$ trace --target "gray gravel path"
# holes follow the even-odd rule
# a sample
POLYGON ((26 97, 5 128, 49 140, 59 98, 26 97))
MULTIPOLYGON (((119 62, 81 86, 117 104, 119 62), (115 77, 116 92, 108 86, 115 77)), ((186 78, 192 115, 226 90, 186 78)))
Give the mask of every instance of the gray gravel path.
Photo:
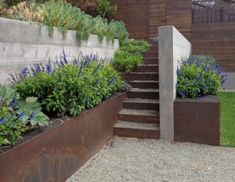
POLYGON ((205 182, 209 181, 218 182, 235 182, 235 148, 212 147, 210 146, 185 143, 170 143, 165 141, 147 140, 143 140, 120 138, 115 138, 78 171, 73 176, 66 181, 69 182, 165 182, 169 181, 184 182, 205 182))

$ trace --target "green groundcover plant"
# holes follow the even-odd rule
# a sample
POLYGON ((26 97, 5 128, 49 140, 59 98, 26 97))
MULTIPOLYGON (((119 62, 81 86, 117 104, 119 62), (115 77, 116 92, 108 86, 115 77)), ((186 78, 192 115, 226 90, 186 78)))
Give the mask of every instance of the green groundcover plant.
POLYGON ((120 49, 116 51, 113 64, 114 68, 122 72, 128 72, 130 71, 143 61, 143 58, 142 53, 146 52, 149 48, 150 47, 149 43, 143 40, 128 40, 121 45, 120 49))
POLYGON ((126 29, 125 24, 121 21, 117 21, 111 20, 109 23, 108 20, 101 17, 102 16, 93 17, 85 13, 78 8, 63 0, 50 0, 41 4, 29 2, 22 2, 2 12, 5 16, 9 18, 23 20, 28 21, 32 21, 41 23, 47 26, 51 36, 53 32, 53 27, 57 27, 62 32, 65 37, 66 30, 72 30, 76 31, 76 36, 78 43, 88 39, 89 34, 97 34, 101 42, 105 36, 108 41, 113 41, 115 38, 120 40, 121 42, 125 42, 128 38, 129 35, 126 29))
POLYGON ((41 105, 37 102, 37 98, 29 97, 25 99, 22 99, 17 92, 13 89, 9 87, 4 85, 0 85, 0 147, 8 145, 14 145, 17 140, 20 139, 22 134, 28 130, 37 127, 42 127, 48 125, 48 121, 49 119, 46 115, 41 112, 41 105))
POLYGON ((226 75, 223 70, 216 62, 214 59, 208 56, 200 55, 193 55, 183 62, 179 69, 177 71, 178 78, 177 83, 177 96, 184 98, 184 97, 193 98, 209 94, 216 94, 216 93, 220 87, 222 82, 226 81, 226 75))
POLYGON ((27 67, 22 70, 21 74, 17 77, 13 76, 15 83, 15 87, 18 92, 23 98, 30 97, 37 97, 43 109, 46 113, 55 114, 58 116, 62 116, 66 114, 72 116, 78 116, 82 110, 91 108, 97 105, 118 91, 127 90, 126 84, 122 80, 119 74, 108 64, 104 64, 99 61, 94 56, 87 57, 82 60, 76 60, 72 63, 68 63, 65 53, 54 65, 49 61, 47 65, 39 64, 34 65, 30 68, 27 67))

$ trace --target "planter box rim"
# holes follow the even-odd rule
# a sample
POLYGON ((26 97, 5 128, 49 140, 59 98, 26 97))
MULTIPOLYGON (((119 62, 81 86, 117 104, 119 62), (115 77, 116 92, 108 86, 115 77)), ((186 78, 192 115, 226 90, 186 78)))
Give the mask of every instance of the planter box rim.
POLYGON ((177 97, 175 100, 175 102, 204 102, 215 103, 220 102, 219 97, 216 95, 207 95, 203 96, 195 98, 181 98, 177 97))

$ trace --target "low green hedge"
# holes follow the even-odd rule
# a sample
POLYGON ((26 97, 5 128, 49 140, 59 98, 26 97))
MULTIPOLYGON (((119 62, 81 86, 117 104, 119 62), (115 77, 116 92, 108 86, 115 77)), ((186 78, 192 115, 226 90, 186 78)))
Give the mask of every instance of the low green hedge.
POLYGON ((216 93, 220 87, 222 82, 224 82, 226 78, 226 75, 222 69, 216 62, 214 59, 208 56, 198 55, 194 55, 185 60, 184 60, 182 64, 178 70, 177 71, 178 78, 177 83, 177 96, 182 98, 186 97, 193 98, 209 94, 216 94, 216 93))
POLYGON ((113 65, 116 70, 123 72, 128 72, 132 71, 135 67, 143 61, 143 58, 142 53, 147 52, 150 46, 149 43, 143 40, 128 40, 121 45, 120 49, 116 51, 114 58, 113 65))

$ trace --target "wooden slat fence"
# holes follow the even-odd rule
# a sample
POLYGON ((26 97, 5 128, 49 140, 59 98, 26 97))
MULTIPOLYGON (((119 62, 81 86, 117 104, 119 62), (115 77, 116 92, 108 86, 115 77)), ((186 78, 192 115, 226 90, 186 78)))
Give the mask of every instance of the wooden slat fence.
POLYGON ((233 13, 232 11, 225 8, 218 8, 210 7, 200 4, 196 2, 192 2, 192 21, 194 24, 199 23, 217 23, 219 22, 224 23, 231 22, 235 22, 235 9, 233 13))
POLYGON ((118 13, 116 18, 124 21, 130 33, 131 38, 141 39, 146 38, 146 39, 158 36, 158 27, 164 25, 174 25, 193 45, 193 54, 205 54, 214 57, 223 68, 227 71, 235 72, 235 11, 218 9, 198 6, 192 4, 192 0, 114 0, 118 6, 118 13))

